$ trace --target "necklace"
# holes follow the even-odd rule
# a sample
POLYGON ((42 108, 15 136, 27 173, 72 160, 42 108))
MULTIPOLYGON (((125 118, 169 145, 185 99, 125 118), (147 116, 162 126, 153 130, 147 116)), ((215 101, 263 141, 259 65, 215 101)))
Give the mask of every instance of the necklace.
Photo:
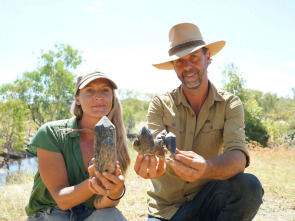
POLYGON ((92 163, 91 159, 92 159, 89 152, 88 147, 84 139, 83 140, 81 136, 81 140, 84 145, 84 149, 85 148, 87 153, 88 159, 90 159, 88 163, 89 166, 93 164, 92 163))

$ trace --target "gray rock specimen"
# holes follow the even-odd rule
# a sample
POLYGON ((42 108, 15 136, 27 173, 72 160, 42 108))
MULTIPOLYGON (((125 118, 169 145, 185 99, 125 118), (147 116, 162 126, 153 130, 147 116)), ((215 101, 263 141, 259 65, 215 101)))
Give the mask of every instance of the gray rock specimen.
POLYGON ((116 149, 116 128, 108 118, 104 116, 101 119, 95 126, 94 135, 94 148, 95 168, 101 172, 102 172, 106 171, 110 173, 114 173, 115 171, 116 164, 117 160, 116 149))
POLYGON ((176 151, 176 139, 175 135, 171 132, 169 132, 168 135, 166 130, 164 130, 158 134, 154 141, 153 138, 152 133, 145 127, 143 127, 139 132, 136 139, 134 140, 133 145, 134 148, 137 152, 148 155, 155 155, 161 158, 165 158, 167 160, 171 160, 175 157, 176 151))

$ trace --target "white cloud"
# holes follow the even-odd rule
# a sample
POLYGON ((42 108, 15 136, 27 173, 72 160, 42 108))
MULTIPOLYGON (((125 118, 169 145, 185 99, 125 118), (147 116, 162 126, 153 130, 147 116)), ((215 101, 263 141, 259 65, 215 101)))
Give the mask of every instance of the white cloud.
POLYGON ((281 64, 281 68, 294 68, 295 66, 295 59, 294 61, 286 62, 285 62, 281 64))
POLYGON ((97 9, 93 7, 89 6, 85 8, 87 9, 86 10, 90 11, 91 12, 97 12, 97 9))
POLYGON ((96 1, 96 3, 94 4, 98 5, 102 5, 103 2, 101 1, 96 1))

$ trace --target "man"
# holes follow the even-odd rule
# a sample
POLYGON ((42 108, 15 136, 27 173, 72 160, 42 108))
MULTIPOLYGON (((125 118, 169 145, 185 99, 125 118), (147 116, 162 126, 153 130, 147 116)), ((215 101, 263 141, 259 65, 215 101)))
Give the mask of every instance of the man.
POLYGON ((249 165, 249 154, 245 144, 244 117, 243 105, 238 97, 229 93, 218 91, 208 79, 207 68, 211 61, 211 57, 218 53, 225 46, 225 41, 220 41, 209 44, 205 43, 199 29, 195 24, 183 23, 172 27, 169 33, 169 38, 171 45, 169 52, 169 57, 166 61, 159 64, 153 64, 157 68, 167 70, 174 69, 181 82, 180 86, 171 92, 154 98, 150 104, 148 112, 148 126, 154 137, 164 129, 176 135, 176 145, 178 149, 175 159, 168 163, 153 156, 138 155, 134 167, 137 174, 146 179, 151 179, 151 184, 148 192, 148 209, 149 213, 148 220, 252 220, 257 212, 262 202, 263 189, 259 181, 254 175, 243 173, 245 168, 249 165))

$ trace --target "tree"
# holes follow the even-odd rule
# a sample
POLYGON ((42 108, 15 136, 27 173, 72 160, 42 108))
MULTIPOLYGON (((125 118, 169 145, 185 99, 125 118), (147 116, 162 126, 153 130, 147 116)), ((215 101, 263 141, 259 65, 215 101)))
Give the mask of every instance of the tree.
MULTIPOLYGON (((258 104, 255 98, 254 94, 250 95, 249 90, 243 89, 245 81, 242 77, 241 73, 238 72, 239 70, 233 63, 225 64, 225 68, 223 72, 223 88, 224 90, 236 95, 240 98, 244 105, 245 119, 245 129, 246 135, 249 140, 254 140, 259 142, 265 146, 267 145, 267 141, 269 136, 264 126, 261 122, 263 115, 262 108, 258 104)), ((258 94, 260 93, 255 93, 258 94)))
POLYGON ((246 135, 249 140, 253 140, 258 142, 262 144, 263 146, 267 146, 267 143, 270 136, 269 135, 266 129, 264 124, 262 123, 264 118, 263 115, 263 110, 258 104, 254 96, 251 96, 247 101, 244 106, 245 108, 245 127, 246 135))
POLYGON ((223 85, 223 90, 224 90, 231 93, 236 95, 240 98, 242 102, 245 102, 246 101, 248 96, 247 93, 247 92, 243 87, 245 83, 245 81, 243 78, 241 73, 239 73, 239 68, 237 67, 232 63, 227 63, 229 64, 226 64, 224 69, 222 73, 223 75, 223 81, 222 79, 223 85))
POLYGON ((47 53, 41 52, 39 59, 37 70, 30 72, 25 72, 22 79, 17 80, 14 82, 20 90, 19 97, 21 99, 27 104, 34 122, 39 126, 48 121, 66 118, 70 117, 69 109, 71 102, 74 98, 75 86, 73 70, 83 61, 79 51, 74 49, 69 45, 59 44, 55 44, 55 50, 51 50, 47 53))
POLYGON ((5 157, 5 161, 7 165, 9 160, 12 149, 23 149, 25 141, 24 139, 25 137, 26 124, 28 111, 22 101, 14 97, 12 93, 4 94, 11 85, 5 85, 0 88, 1 93, 1 97, 0 104, 1 107, 0 112, 0 147, 2 150, 7 149, 7 156, 5 157))
POLYGON ((142 121, 146 121, 146 116, 150 100, 154 95, 155 94, 141 93, 130 90, 119 90, 119 94, 123 108, 123 119, 125 126, 127 129, 127 134, 133 133, 132 132, 132 131, 136 124, 142 121))

